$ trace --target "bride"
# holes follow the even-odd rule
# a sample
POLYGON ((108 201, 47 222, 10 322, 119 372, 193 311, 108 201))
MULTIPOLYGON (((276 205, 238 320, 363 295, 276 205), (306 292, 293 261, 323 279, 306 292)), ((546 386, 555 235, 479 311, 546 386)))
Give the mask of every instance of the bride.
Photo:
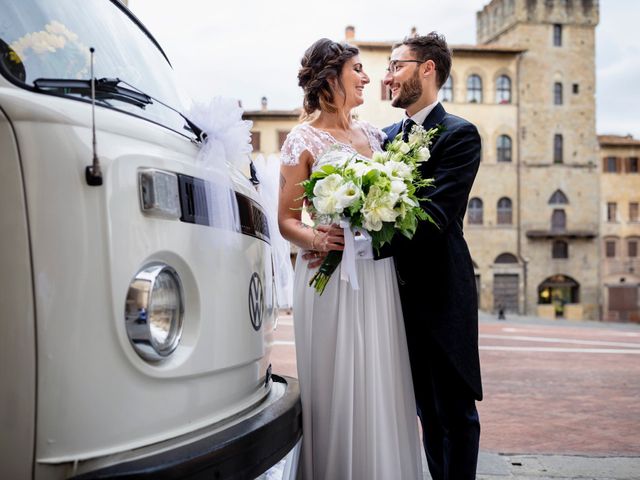
POLYGON ((359 290, 342 280, 338 271, 333 275, 321 296, 308 284, 315 270, 309 267, 307 258, 311 258, 312 267, 318 263, 313 257, 321 257, 331 250, 343 250, 343 230, 335 225, 321 225, 311 229, 301 219, 303 189, 300 184, 316 169, 328 163, 343 163, 355 155, 370 159, 375 152, 382 150, 383 132, 369 124, 352 118, 351 110, 363 103, 363 89, 369 82, 355 47, 321 38, 305 52, 298 75, 299 84, 304 90, 305 121, 291 130, 281 150, 282 163, 279 208, 279 224, 282 235, 303 250, 296 262, 293 307, 297 363, 303 409, 303 478, 319 480, 368 479, 417 479, 422 477, 422 472, 415 403, 404 328, 393 259, 374 260, 370 251, 356 260, 359 290))

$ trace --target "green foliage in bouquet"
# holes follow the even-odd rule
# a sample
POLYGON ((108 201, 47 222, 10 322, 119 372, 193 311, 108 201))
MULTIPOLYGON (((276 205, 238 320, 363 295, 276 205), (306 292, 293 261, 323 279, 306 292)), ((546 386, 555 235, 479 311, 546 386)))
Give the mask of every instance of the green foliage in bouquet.
MULTIPOLYGON (((373 248, 378 251, 384 245, 389 243, 397 232, 411 239, 416 231, 419 221, 435 222, 419 203, 425 199, 417 196, 421 189, 434 186, 433 179, 422 178, 419 166, 430 158, 430 146, 434 137, 440 133, 442 127, 436 127, 427 131, 420 125, 414 125, 406 143, 400 134, 387 144, 385 152, 375 152, 370 160, 355 155, 339 165, 329 163, 317 170, 302 184, 309 211, 316 225, 338 223, 346 217, 352 228, 363 228, 371 235, 373 248)), ((342 259, 342 251, 330 251, 318 271, 311 279, 310 283, 320 295, 342 259)))

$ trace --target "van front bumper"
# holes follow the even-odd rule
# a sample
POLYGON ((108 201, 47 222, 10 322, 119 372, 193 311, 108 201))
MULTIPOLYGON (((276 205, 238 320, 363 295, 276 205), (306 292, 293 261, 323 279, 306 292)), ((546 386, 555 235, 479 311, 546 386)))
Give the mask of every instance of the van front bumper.
MULTIPOLYGON (((258 477, 286 457, 288 464, 293 459, 297 464, 297 451, 302 434, 302 414, 299 385, 297 379, 273 375, 272 394, 278 395, 275 399, 267 400, 267 405, 225 428, 215 428, 211 434, 200 433, 196 440, 174 439, 132 452, 122 461, 80 473, 71 478, 79 480, 114 478, 158 479, 250 479, 258 477)), ((287 470, 295 472, 298 465, 288 465, 287 470)), ((81 466, 78 470, 83 470, 90 465, 81 466)))

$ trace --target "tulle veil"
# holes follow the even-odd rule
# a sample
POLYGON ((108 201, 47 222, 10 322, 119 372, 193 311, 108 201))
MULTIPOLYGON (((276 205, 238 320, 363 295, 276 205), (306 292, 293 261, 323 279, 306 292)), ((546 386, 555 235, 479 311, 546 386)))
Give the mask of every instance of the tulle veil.
MULTIPOLYGON (((237 200, 234 191, 231 169, 248 172, 251 160, 250 155, 252 149, 250 141, 251 129, 253 122, 242 119, 243 111, 236 100, 229 98, 215 97, 208 103, 193 103, 188 116, 206 135, 197 158, 198 163, 205 167, 207 180, 214 188, 206 189, 210 225, 218 227, 223 231, 241 231, 237 200)), ((293 272, 290 256, 290 245, 280 234, 277 218, 278 211, 279 159, 275 154, 266 159, 259 155, 254 162, 259 182, 258 189, 268 221, 278 307, 287 308, 292 307, 293 287, 293 272)), ((213 242, 224 242, 224 247, 234 248, 233 236, 216 236, 213 242)))

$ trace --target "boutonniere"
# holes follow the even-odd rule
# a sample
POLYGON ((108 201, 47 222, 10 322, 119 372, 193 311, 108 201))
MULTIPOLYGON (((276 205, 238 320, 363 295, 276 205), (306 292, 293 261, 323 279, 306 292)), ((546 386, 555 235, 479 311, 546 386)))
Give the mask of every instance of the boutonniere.
POLYGON ((385 150, 392 155, 405 155, 411 158, 415 162, 419 163, 428 161, 431 155, 430 148, 434 140, 445 130, 444 126, 439 124, 426 131, 422 125, 416 124, 411 127, 406 143, 402 138, 403 135, 401 131, 391 142, 387 143, 385 150))

